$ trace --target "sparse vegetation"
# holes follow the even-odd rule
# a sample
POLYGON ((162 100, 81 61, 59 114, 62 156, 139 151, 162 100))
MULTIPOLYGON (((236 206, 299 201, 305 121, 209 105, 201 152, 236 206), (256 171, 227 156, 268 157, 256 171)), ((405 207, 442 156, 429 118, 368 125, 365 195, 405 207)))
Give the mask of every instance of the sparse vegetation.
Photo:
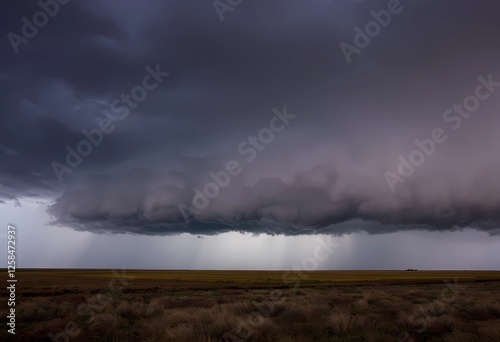
MULTIPOLYGON (((360 281, 360 272, 352 272, 352 280, 347 279, 348 272, 312 272, 297 288, 278 279, 282 272, 251 272, 255 280, 245 272, 224 272, 217 278, 216 273, 191 271, 175 272, 127 272, 127 286, 104 293, 112 276, 111 271, 18 271, 19 292, 17 309, 18 325, 15 341, 43 341, 48 335, 61 336, 68 328, 68 323, 74 322, 73 336, 67 341, 212 341, 397 341, 401 342, 434 341, 500 341, 500 273, 490 272, 460 274, 466 286, 455 296, 443 302, 444 279, 453 279, 450 274, 426 272, 411 273, 417 278, 402 277, 406 271, 380 273, 379 280, 375 282, 373 272, 366 272, 366 281, 360 281)), ((11 339, 4 331, 1 340, 11 339)), ((7 316, 5 307, 0 314, 7 316)))

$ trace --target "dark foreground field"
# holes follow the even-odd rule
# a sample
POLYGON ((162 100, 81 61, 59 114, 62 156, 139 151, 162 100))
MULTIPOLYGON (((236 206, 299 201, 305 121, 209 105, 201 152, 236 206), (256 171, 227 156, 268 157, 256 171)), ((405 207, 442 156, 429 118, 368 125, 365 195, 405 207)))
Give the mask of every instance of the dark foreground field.
MULTIPOLYGON (((0 340, 25 341, 293 341, 405 341, 500 341, 500 272, 436 271, 318 271, 314 272, 286 271, 158 271, 90 270, 18 270, 16 274, 16 336, 9 334, 5 325, 0 336, 0 340)), ((3 318, 8 315, 8 307, 3 305, 1 314, 3 318)), ((2 290, 2 298, 8 298, 5 286, 2 290)))

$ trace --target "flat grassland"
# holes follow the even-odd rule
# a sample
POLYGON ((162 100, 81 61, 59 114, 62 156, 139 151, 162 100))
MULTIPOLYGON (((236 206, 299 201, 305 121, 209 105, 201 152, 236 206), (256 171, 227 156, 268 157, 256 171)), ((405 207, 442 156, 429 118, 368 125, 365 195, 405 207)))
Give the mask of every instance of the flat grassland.
MULTIPOLYGON (((500 341, 500 271, 249 271, 141 270, 53 269, 24 269, 16 271, 16 336, 9 334, 5 325, 0 335, 0 340, 25 341, 303 341, 390 341, 406 342, 429 341, 500 341)), ((9 308, 4 305, 0 315, 7 317, 9 308)), ((1 297, 7 299, 8 294, 4 286, 1 297)))

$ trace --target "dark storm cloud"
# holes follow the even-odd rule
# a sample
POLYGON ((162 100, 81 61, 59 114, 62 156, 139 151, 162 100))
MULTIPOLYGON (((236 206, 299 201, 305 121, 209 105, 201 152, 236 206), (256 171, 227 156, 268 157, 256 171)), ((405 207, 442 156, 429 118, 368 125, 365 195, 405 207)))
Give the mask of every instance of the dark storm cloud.
MULTIPOLYGON (((0 75, 0 197, 5 200, 39 196, 56 200, 49 210, 56 223, 82 230, 147 234, 170 234, 174 233, 213 234, 231 230, 293 234, 320 231, 344 233, 362 229, 375 233, 416 228, 440 230, 470 226, 496 233, 500 204, 499 159, 495 151, 500 147, 497 112, 500 94, 494 94, 455 132, 442 119, 442 112, 473 93, 479 76, 500 78, 498 38, 500 5, 495 1, 401 2, 405 9, 348 65, 338 45, 343 41, 352 44, 355 26, 362 27, 373 18, 369 11, 387 8, 387 1, 330 2, 318 1, 246 2, 226 14, 222 23, 210 2, 195 4, 179 1, 72 1, 61 7, 59 13, 15 54, 7 38, 3 39, 0 75), (97 120, 111 113, 111 102, 141 83, 147 66, 159 65, 170 74, 131 114, 103 139, 72 173, 64 174, 64 184, 59 183, 51 164, 65 162, 66 146, 75 147, 84 137, 80 131, 98 128, 97 120), (427 138, 438 126, 447 130, 448 141, 392 193, 383 175, 386 170, 395 170, 399 154, 407 156, 414 148, 413 140, 427 138), (179 204, 193 205, 194 188, 202 189, 210 181, 209 172, 223 170, 228 160, 238 159, 243 171, 197 215, 191 215, 188 224, 179 209, 179 204), (273 109, 286 107, 298 117, 249 163, 237 150, 238 144, 268 125, 273 109)), ((29 18, 39 9, 35 2, 28 4, 11 3, 1 15, 1 34, 21 31, 23 15, 29 18)))

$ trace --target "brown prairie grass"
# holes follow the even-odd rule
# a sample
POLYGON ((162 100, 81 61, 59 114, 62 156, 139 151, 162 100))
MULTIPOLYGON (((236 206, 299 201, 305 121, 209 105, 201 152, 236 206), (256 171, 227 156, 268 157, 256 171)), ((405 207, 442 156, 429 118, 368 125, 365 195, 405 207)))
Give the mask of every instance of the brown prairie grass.
MULTIPOLYGON (((59 341, 154 341, 193 342, 294 341, 366 341, 370 342, 387 341, 407 342, 428 341, 500 341, 500 281, 467 283, 467 289, 446 302, 440 299, 445 285, 441 282, 418 284, 399 283, 391 284, 368 283, 362 284, 305 283, 298 289, 284 287, 271 281, 267 284, 258 279, 251 283, 246 276, 242 282, 210 282, 192 283, 179 280, 153 283, 149 280, 132 283, 121 291, 101 297, 97 296, 109 280, 103 277, 86 284, 72 287, 54 280, 52 288, 46 285, 38 291, 34 285, 25 290, 19 289, 16 308, 17 328, 15 339, 3 332, 0 340, 25 341, 43 341, 50 334, 60 336, 59 341), (69 322, 74 322, 79 332, 71 336, 64 335, 69 322), (54 290, 57 286, 71 291, 54 290), (406 340, 397 339, 403 334, 407 336, 406 340), (270 295, 277 291, 278 295, 270 295)), ((5 317, 9 312, 1 308, 0 313, 5 317)))
POLYGON ((333 311, 330 315, 329 320, 329 326, 333 331, 334 334, 349 335, 364 330, 367 320, 366 316, 357 315, 353 315, 350 310, 344 309, 339 309, 333 311))

